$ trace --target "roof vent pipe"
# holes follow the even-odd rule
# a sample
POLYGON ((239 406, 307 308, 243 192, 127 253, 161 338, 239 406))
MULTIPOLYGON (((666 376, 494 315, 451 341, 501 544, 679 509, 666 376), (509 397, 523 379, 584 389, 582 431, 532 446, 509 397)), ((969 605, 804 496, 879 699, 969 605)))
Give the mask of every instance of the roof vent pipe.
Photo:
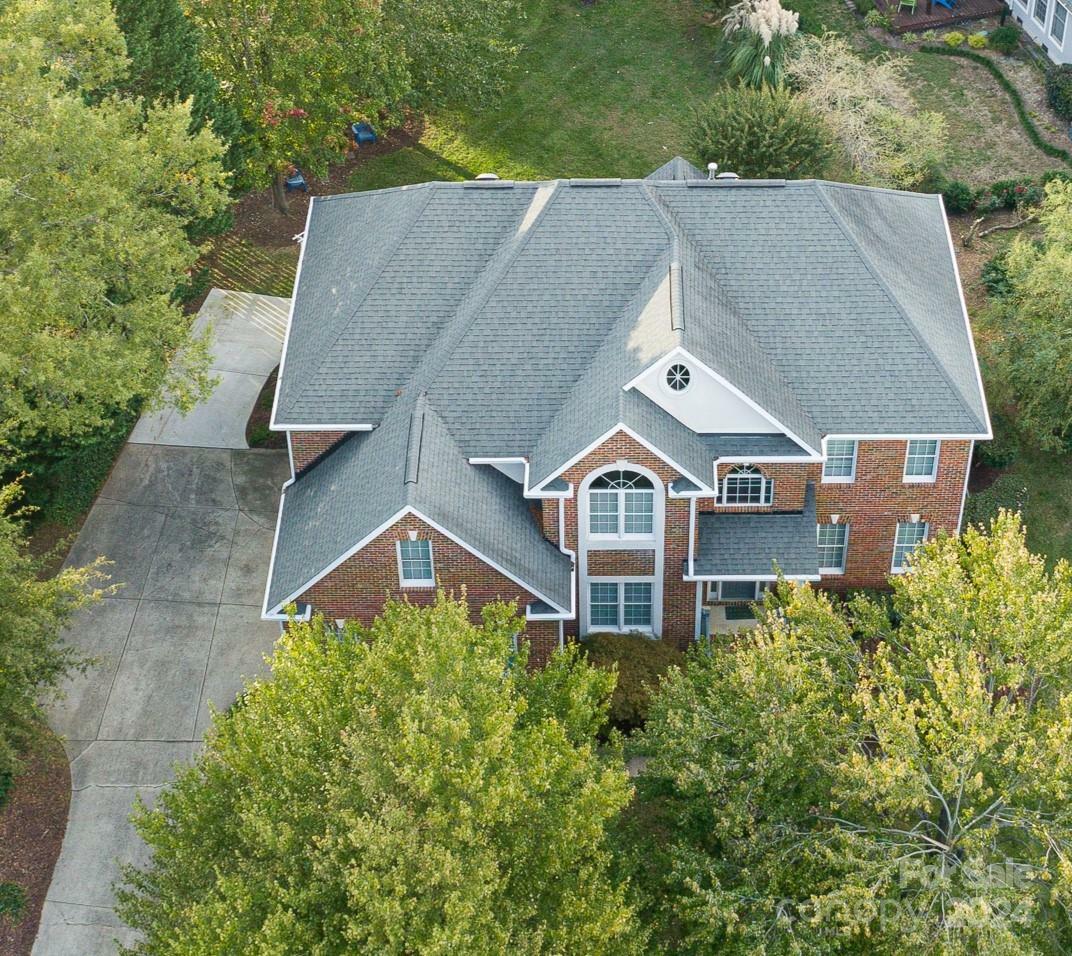
POLYGON ((475 178, 476 181, 488 181, 499 180, 499 176, 495 173, 489 172, 479 173, 475 178))
POLYGON ((716 177, 716 173, 719 165, 715 162, 710 162, 707 164, 708 176, 708 180, 714 180, 716 177))
POLYGON ((740 178, 738 174, 733 172, 723 172, 716 175, 714 179, 721 180, 737 180, 740 178))

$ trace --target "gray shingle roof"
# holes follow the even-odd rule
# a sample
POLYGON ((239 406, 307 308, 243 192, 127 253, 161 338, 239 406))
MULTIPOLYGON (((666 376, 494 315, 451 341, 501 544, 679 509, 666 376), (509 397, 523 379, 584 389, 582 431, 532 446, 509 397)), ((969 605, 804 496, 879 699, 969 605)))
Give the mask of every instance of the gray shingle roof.
POLYGON ((782 573, 788 576, 818 576, 818 558, 814 483, 808 483, 803 511, 790 513, 701 513, 698 517, 698 529, 693 571, 698 576, 757 576, 772 575, 775 563, 782 573))
POLYGON ((311 580, 405 508, 412 508, 462 541, 534 591, 567 610, 571 602, 571 559, 544 538, 517 484, 492 467, 469 465, 433 407, 421 396, 397 403, 389 410, 381 426, 371 432, 355 433, 284 491, 276 551, 265 605, 269 613, 302 590, 311 580))
MULTIPOLYGON (((939 197, 814 182, 710 182, 704 179, 661 178, 636 181, 462 184, 451 182, 317 199, 312 208, 276 414, 278 425, 379 424, 399 390, 426 389, 465 455, 530 455, 555 443, 548 431, 563 427, 563 410, 581 383, 619 390, 624 381, 590 370, 611 335, 619 336, 616 371, 649 365, 663 346, 683 343, 810 445, 828 433, 984 433, 986 419, 939 197), (667 277, 678 262, 684 327, 670 330, 667 277)), ((582 448, 599 434, 574 415, 575 434, 557 442, 582 448)))

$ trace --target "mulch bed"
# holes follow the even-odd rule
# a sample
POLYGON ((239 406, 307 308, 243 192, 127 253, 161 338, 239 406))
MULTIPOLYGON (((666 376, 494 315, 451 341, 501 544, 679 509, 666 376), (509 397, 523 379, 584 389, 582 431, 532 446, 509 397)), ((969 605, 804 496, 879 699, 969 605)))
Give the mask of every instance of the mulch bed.
POLYGON ((397 129, 383 133, 375 144, 361 146, 359 150, 348 153, 344 161, 331 166, 323 178, 318 178, 305 171, 310 193, 294 192, 289 194, 289 214, 283 217, 273 206, 271 188, 266 188, 248 193, 240 199, 233 209, 235 222, 231 234, 255 244, 268 247, 279 247, 291 244, 294 236, 304 228, 310 195, 332 195, 350 192, 349 180, 356 168, 366 160, 417 144, 424 125, 419 118, 413 118, 397 129))
POLYGON ((278 372, 278 365, 267 379, 255 403, 246 425, 245 434, 247 443, 252 447, 266 449, 286 449, 286 432, 268 431, 278 372))
POLYGON ((14 925, 0 917, 0 956, 26 956, 30 953, 37 931, 41 911, 66 829, 71 792, 70 770, 64 750, 58 738, 43 727, 37 746, 24 759, 24 770, 16 778, 6 803, 0 811, 0 881, 18 884, 25 891, 26 908, 19 922, 14 925))

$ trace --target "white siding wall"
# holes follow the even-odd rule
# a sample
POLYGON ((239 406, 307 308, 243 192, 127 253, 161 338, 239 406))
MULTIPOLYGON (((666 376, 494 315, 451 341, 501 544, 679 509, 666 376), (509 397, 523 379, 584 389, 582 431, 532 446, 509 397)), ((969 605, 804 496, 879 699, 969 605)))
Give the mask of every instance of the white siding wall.
POLYGON ((1059 64, 1072 63, 1072 0, 1010 0, 1013 16, 1026 33, 1046 50, 1051 60, 1059 64), (1054 19, 1058 4, 1062 4, 1065 11, 1065 24, 1062 39, 1059 16, 1056 27, 1054 19), (1036 18, 1036 12, 1044 14, 1041 18, 1036 18), (1052 35, 1056 30, 1058 37, 1052 35))

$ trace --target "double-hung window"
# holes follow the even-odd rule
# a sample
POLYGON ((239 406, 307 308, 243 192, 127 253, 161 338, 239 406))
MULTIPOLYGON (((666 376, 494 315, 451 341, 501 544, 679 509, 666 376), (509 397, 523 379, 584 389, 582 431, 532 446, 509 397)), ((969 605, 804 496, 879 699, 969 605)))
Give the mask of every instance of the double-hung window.
POLYGON ((925 483, 935 481, 937 474, 940 442, 936 440, 910 440, 907 444, 907 450, 903 478, 905 482, 925 483))
POLYGON ((848 524, 831 524, 817 524, 817 542, 819 557, 819 570, 821 574, 839 574, 844 573, 845 569, 848 539, 848 524))
POLYGON ((1034 17, 1038 20, 1040 24, 1045 24, 1047 12, 1047 0, 1035 0, 1033 9, 1034 17))
POLYGON ((824 482, 833 482, 848 483, 853 481, 855 476, 857 453, 857 444, 855 440, 833 439, 827 441, 826 456, 823 467, 822 478, 824 482))
POLYGON ((1062 0, 1055 0, 1055 3, 1052 22, 1050 28, 1050 35, 1059 47, 1063 47, 1063 43, 1064 39, 1068 16, 1068 8, 1062 0))
POLYGON ((641 538, 652 538, 654 533, 654 489, 651 481, 640 473, 624 470, 617 470, 598 475, 589 488, 589 534, 594 537, 641 538))
POLYGON ((896 529, 892 565, 892 572, 902 572, 905 568, 905 558, 927 539, 928 526, 926 522, 919 521, 917 522, 899 522, 896 529))
POLYGON ((589 586, 589 625, 591 629, 605 628, 617 631, 652 630, 652 614, 653 586, 651 582, 624 581, 590 581, 589 586))
POLYGON ((767 478, 754 465, 737 465, 730 469, 723 480, 722 505, 770 505, 773 500, 773 481, 767 478))
POLYGON ((397 541, 400 585, 404 587, 433 587, 435 583, 432 557, 431 542, 426 539, 397 541))

